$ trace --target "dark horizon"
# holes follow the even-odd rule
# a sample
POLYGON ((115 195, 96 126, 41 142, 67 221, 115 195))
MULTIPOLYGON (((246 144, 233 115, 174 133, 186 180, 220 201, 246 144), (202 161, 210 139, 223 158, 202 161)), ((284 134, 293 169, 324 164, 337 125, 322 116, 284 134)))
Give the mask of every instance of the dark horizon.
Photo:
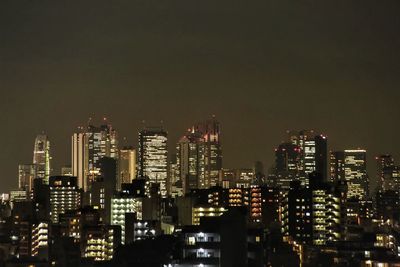
POLYGON ((370 180, 375 180, 374 156, 389 153, 400 163, 399 138, 400 125, 395 120, 400 114, 400 109, 397 101, 400 97, 400 53, 396 53, 400 44, 399 2, 390 0, 378 5, 373 1, 298 2, 284 1, 255 1, 248 3, 225 1, 152 1, 143 1, 101 1, 78 3, 64 1, 35 3, 30 1, 7 1, 0 3, 0 121, 4 128, 0 135, 4 142, 0 159, 2 192, 17 188, 18 165, 32 162, 35 135, 45 131, 51 140, 54 174, 58 173, 61 166, 70 164, 70 145, 72 133, 90 117, 101 119, 106 115, 121 137, 126 136, 131 145, 137 146, 137 132, 141 127, 142 119, 154 124, 162 120, 169 135, 170 149, 189 126, 214 114, 221 123, 224 168, 251 167, 254 161, 261 160, 266 170, 274 161, 274 149, 286 136, 286 129, 313 129, 328 135, 329 150, 337 150, 360 147, 367 149, 370 180))

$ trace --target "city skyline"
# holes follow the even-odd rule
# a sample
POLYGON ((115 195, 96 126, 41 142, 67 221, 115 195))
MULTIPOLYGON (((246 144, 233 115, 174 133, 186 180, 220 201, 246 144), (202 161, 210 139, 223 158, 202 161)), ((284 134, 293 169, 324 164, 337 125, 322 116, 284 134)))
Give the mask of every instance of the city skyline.
POLYGON ((329 135, 333 149, 368 148, 369 162, 379 153, 389 153, 400 159, 398 134, 400 127, 394 120, 399 115, 400 55, 396 53, 399 42, 398 1, 388 1, 379 6, 373 1, 344 1, 337 3, 312 3, 305 1, 294 3, 287 1, 255 1, 250 5, 232 4, 226 1, 178 2, 162 3, 158 1, 136 2, 115 2, 111 9, 106 1, 96 1, 95 5, 83 3, 67 5, 59 1, 50 3, 10 2, 2 3, 0 31, 2 38, 0 46, 0 79, 1 83, 0 122, 7 130, 0 133, 3 143, 0 166, 3 171, 0 181, 7 190, 14 186, 19 163, 30 162, 32 142, 36 135, 44 131, 52 138, 53 159, 61 164, 69 159, 69 145, 65 140, 89 117, 109 116, 121 134, 134 143, 142 120, 159 122, 163 120, 172 140, 176 140, 188 125, 215 114, 222 123, 225 166, 249 165, 255 160, 262 160, 266 166, 273 161, 273 150, 287 129, 315 129, 329 135))
POLYGON ((2 141, 0 159, 0 267, 124 267, 229 267, 400 266, 400 125, 397 120, 400 116, 400 0, 348 0, 323 1, 299 0, 254 0, 250 1, 214 0, 125 0, 45 1, 14 0, 0 2, 0 137, 2 141))
MULTIPOLYGON (((149 126, 143 120, 141 123, 141 127, 137 131, 137 138, 131 142, 123 135, 121 135, 117 127, 106 117, 102 117, 97 120, 91 117, 90 117, 86 125, 77 127, 74 132, 81 132, 83 128, 98 127, 104 127, 100 125, 109 125, 106 127, 112 127, 119 137, 118 141, 119 143, 118 149, 122 149, 127 146, 132 146, 138 154, 138 139, 140 131, 150 127, 150 129, 160 127, 167 132, 168 136, 177 136, 183 137, 192 126, 188 126, 185 130, 178 134, 177 133, 171 134, 165 126, 165 122, 161 121, 158 126, 154 123, 149 126)), ((391 155, 396 163, 400 158, 396 157, 396 153, 390 152, 377 152, 376 154, 372 154, 368 148, 357 146, 339 147, 332 147, 332 143, 338 143, 337 141, 333 140, 324 132, 321 133, 328 139, 328 148, 327 161, 329 165, 329 153, 338 151, 363 149, 366 150, 367 158, 366 164, 368 177, 370 184, 370 190, 373 190, 378 184, 375 158, 381 155, 391 155)), ((275 166, 276 162, 275 150, 282 144, 287 144, 291 132, 296 131, 310 130, 308 129, 291 129, 282 133, 282 137, 280 141, 278 140, 270 152, 266 157, 271 157, 271 162, 266 162, 256 158, 253 161, 247 160, 248 164, 246 165, 242 164, 237 165, 231 164, 230 165, 226 164, 226 158, 230 158, 226 153, 226 148, 224 144, 225 135, 223 130, 221 136, 224 162, 222 166, 225 169, 230 169, 253 168, 255 162, 260 160, 264 165, 265 174, 269 174, 274 173, 269 169, 275 166)), ((62 161, 53 156, 51 158, 51 175, 62 175, 62 168, 67 166, 71 167, 71 159, 72 155, 71 146, 73 143, 70 136, 65 142, 69 144, 66 161, 62 161)), ((169 137, 167 141, 168 153, 168 163, 176 156, 176 146, 180 139, 179 137, 175 140, 171 140, 169 137)), ((6 191, 18 188, 18 184, 19 166, 32 164, 33 163, 28 161, 26 162, 19 162, 17 166, 16 176, 17 178, 13 180, 9 189, 5 188, 6 191)), ((51 154, 54 155, 52 137, 47 135, 48 140, 51 144, 51 154)), ((47 134, 44 130, 37 136, 42 136, 43 134, 47 134)), ((316 133, 318 135, 319 131, 311 130, 316 133)), ((191 123, 194 125, 202 121, 191 123)), ((327 178, 330 178, 328 170, 327 174, 327 178)), ((223 129, 223 123, 220 127, 223 129)), ((207 118, 202 120, 205 122, 207 118)))

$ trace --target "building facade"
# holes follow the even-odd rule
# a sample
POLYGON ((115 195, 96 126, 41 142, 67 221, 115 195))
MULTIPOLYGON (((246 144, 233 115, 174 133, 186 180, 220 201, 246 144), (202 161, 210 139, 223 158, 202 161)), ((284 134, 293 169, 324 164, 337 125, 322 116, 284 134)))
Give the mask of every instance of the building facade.
POLYGON ((80 208, 81 204, 81 191, 77 184, 77 178, 72 176, 52 176, 49 183, 50 195, 50 218, 53 223, 58 223, 59 219, 59 215, 69 210, 74 210, 80 208))
POLYGON ((50 142, 47 136, 48 135, 41 134, 36 137, 34 146, 33 163, 33 164, 37 166, 37 178, 40 178, 44 180, 46 184, 48 184, 51 170, 51 161, 50 146, 50 142))
POLYGON ((138 176, 147 178, 150 184, 160 184, 160 193, 162 197, 167 197, 167 190, 168 164, 167 157, 168 153, 167 146, 167 132, 161 128, 147 128, 139 132, 138 161, 138 176))

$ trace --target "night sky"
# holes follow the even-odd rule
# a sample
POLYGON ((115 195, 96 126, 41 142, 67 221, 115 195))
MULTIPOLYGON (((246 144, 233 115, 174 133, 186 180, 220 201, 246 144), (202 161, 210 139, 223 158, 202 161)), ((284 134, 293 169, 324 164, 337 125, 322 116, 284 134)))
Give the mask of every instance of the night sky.
POLYGON ((400 1, 340 0, 333 1, 309 0, 253 0, 249 1, 195 0, 32 1, 4 0, 0 2, 0 134, 2 140, 0 158, 0 193, 17 187, 18 163, 32 163, 34 138, 44 130, 51 139, 54 173, 58 173, 62 165, 70 164, 70 139, 77 126, 84 125, 89 116, 99 120, 105 115, 122 136, 126 136, 129 142, 136 146, 138 130, 144 121, 153 126, 162 120, 169 133, 169 146, 174 147, 179 136, 193 123, 215 114, 221 123, 223 138, 224 167, 251 167, 254 160, 262 160, 268 168, 274 161, 273 149, 283 140, 287 129, 312 128, 328 134, 330 149, 367 148, 369 153, 370 176, 375 176, 373 157, 379 153, 391 153, 400 161, 399 139, 400 87, 400 1))

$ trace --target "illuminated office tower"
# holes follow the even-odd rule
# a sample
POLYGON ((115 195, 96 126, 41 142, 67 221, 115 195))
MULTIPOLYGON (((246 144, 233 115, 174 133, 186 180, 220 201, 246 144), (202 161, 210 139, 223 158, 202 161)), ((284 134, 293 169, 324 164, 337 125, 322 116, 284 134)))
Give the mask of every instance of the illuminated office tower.
POLYGON ((335 182, 345 180, 345 174, 344 170, 345 166, 344 157, 344 152, 342 151, 339 151, 335 152, 330 152, 330 180, 331 182, 335 182))
POLYGON ((36 178, 37 174, 37 165, 33 164, 26 164, 22 165, 19 165, 18 170, 18 181, 19 189, 24 190, 28 193, 32 191, 33 187, 33 180, 36 178))
POLYGON ((59 215, 64 213, 69 210, 73 210, 78 209, 81 205, 81 193, 77 185, 77 178, 72 176, 52 176, 49 181, 50 193, 50 215, 52 223, 58 223, 59 215))
POLYGON ((138 162, 138 177, 147 177, 151 185, 152 184, 156 183, 160 184, 160 191, 162 198, 167 196, 167 136, 167 132, 161 128, 147 128, 139 132, 138 162))
POLYGON ((48 139, 47 135, 41 134, 36 137, 34 147, 33 164, 37 165, 37 178, 40 178, 44 180, 46 184, 48 184, 50 175, 51 167, 50 163, 51 159, 50 152, 50 142, 48 139))
POLYGON ((87 142, 88 150, 88 178, 89 184, 94 181, 100 174, 100 170, 98 165, 101 158, 106 157, 117 159, 118 157, 118 147, 117 134, 115 130, 111 125, 102 125, 99 127, 89 125, 85 134, 87 142))
POLYGON ((400 170, 399 166, 396 166, 393 157, 390 155, 381 155, 374 158, 376 159, 377 167, 377 177, 380 188, 381 189, 385 191, 388 190, 398 191, 400 187, 400 170))
POLYGON ((366 150, 345 150, 345 177, 348 184, 348 198, 353 197, 351 196, 358 197, 364 200, 369 194, 369 181, 367 173, 366 164, 366 150))
POLYGON ((222 167, 222 151, 220 141, 220 133, 219 124, 214 117, 212 119, 195 125, 189 129, 187 134, 180 139, 177 145, 177 158, 176 162, 177 166, 177 177, 182 182, 184 190, 186 193, 195 188, 207 188, 219 184, 222 167))
POLYGON ((168 193, 174 198, 178 196, 182 196, 184 194, 183 185, 182 181, 180 180, 179 173, 179 167, 177 163, 177 155, 172 155, 168 165, 168 193))
POLYGON ((188 193, 192 189, 202 188, 206 188, 205 173, 205 143, 203 138, 191 130, 188 134, 182 137, 179 141, 177 145, 177 159, 176 157, 178 177, 182 182, 184 193, 188 193))
POLYGON ((359 150, 347 150, 335 152, 331 153, 331 176, 335 181, 342 180, 346 180, 348 188, 347 199, 355 197, 360 199, 364 199, 368 196, 369 192, 369 184, 366 167, 366 150, 357 149, 359 150))
POLYGON ((104 125, 97 127, 90 125, 87 128, 79 127, 80 133, 74 133, 72 137, 72 174, 78 178, 78 184, 80 188, 84 189, 85 193, 90 187, 91 183, 97 179, 100 174, 98 163, 101 158, 106 157, 117 159, 118 157, 118 146, 117 131, 110 125, 104 125))
POLYGON ((291 143, 299 147, 301 152, 300 169, 304 171, 307 175, 314 172, 320 173, 325 181, 327 181, 327 137, 323 135, 316 134, 311 130, 303 130, 298 132, 289 132, 289 138, 291 143))
POLYGON ((307 176, 303 170, 302 159, 302 152, 299 146, 295 145, 291 143, 281 143, 275 151, 275 185, 283 189, 288 190, 290 187, 290 182, 293 180, 301 180, 302 184, 304 185, 308 184, 307 176))
POLYGON ((222 169, 222 151, 220 133, 220 125, 218 121, 213 116, 213 118, 203 123, 198 124, 194 126, 194 132, 202 136, 204 140, 205 144, 204 149, 204 153, 205 165, 204 163, 205 175, 204 182, 200 181, 202 187, 206 188, 217 185, 219 183, 219 179, 220 173, 222 169))
POLYGON ((301 163, 301 151, 299 147, 298 146, 291 143, 282 143, 275 151, 275 156, 276 170, 279 172, 286 172, 286 171, 298 173, 302 168, 301 163))
POLYGON ((134 178, 135 180, 136 176, 136 150, 132 147, 125 147, 120 150, 119 161, 119 167, 118 188, 120 191, 121 184, 124 183, 131 183, 134 178))

